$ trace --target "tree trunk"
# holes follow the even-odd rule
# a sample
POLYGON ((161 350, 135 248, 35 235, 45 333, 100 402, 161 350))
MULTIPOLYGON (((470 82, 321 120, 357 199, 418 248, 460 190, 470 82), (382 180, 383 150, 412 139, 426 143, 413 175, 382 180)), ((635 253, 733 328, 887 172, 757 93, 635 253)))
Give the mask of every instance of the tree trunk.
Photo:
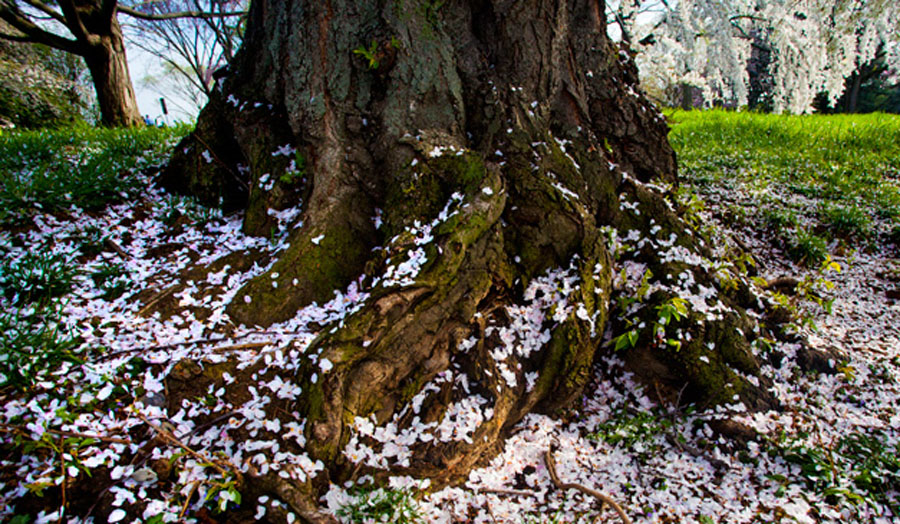
MULTIPOLYGON (((244 45, 231 72, 199 118, 196 132, 179 145, 161 180, 169 187, 231 208, 246 207, 244 227, 248 234, 267 235, 277 226, 270 211, 302 206, 301 220, 290 233, 290 245, 268 271, 241 289, 227 311, 234 321, 264 326, 294 317, 303 306, 328 300, 351 284, 368 295, 357 312, 322 329, 289 379, 303 388, 297 411, 305 421, 306 451, 327 466, 316 482, 338 482, 374 471, 348 450, 363 443, 381 449, 363 419, 403 432, 415 430, 433 434, 408 443, 408 460, 387 459, 394 473, 432 478, 437 485, 458 480, 480 459, 495 449, 507 430, 531 410, 555 411, 579 396, 597 356, 611 353, 617 345, 637 377, 671 400, 685 387, 683 401, 724 402, 739 398, 752 408, 772 405, 763 380, 757 387, 744 378, 760 370, 749 344, 756 328, 739 304, 754 303, 720 282, 702 238, 676 214, 668 192, 676 183, 676 168, 664 118, 637 89, 637 72, 628 54, 607 40, 602 2, 587 0, 455 0, 447 2, 253 1, 244 45), (470 413, 472 425, 459 433, 440 433, 438 425, 470 413), (685 313, 660 321, 680 291, 693 301, 685 313), (630 275, 637 268, 646 269, 646 286, 633 290, 630 275)), ((272 477, 266 485, 301 512, 315 492, 272 477)))
POLYGON ((846 113, 856 113, 858 108, 859 95, 863 79, 863 74, 856 72, 851 75, 849 80, 850 88, 848 92, 845 108, 844 107, 846 113))
POLYGON ((84 46, 84 58, 90 72, 101 114, 101 125, 112 127, 124 127, 140 125, 144 122, 138 108, 129 72, 121 29, 117 20, 113 17, 110 25, 105 31, 92 36, 92 42, 84 46))

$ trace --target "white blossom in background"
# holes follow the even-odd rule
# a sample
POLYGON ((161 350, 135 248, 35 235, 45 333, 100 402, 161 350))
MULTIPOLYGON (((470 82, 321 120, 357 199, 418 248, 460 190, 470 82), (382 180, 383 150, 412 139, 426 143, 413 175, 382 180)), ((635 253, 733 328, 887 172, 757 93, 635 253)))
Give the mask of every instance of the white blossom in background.
POLYGON ((634 50, 643 85, 649 93, 672 104, 676 85, 687 84, 701 89, 706 103, 717 101, 736 106, 747 105, 750 82, 747 67, 755 46, 771 51, 768 67, 773 87, 766 95, 776 112, 809 112, 816 95, 825 91, 832 103, 843 93, 845 80, 861 65, 873 60, 880 49, 895 75, 900 63, 900 43, 896 34, 900 25, 900 2, 888 0, 615 0, 607 4, 608 33, 615 39, 622 41, 634 50))

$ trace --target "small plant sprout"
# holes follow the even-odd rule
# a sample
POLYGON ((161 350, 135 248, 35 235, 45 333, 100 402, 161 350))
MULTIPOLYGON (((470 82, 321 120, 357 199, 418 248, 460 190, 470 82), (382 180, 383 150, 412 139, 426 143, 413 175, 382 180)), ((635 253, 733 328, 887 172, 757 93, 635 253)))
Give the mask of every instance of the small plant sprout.
POLYGON ((686 318, 689 314, 688 304, 686 300, 676 296, 669 299, 664 303, 656 307, 657 315, 657 320, 654 327, 657 338, 660 341, 665 340, 666 344, 677 351, 681 349, 681 340, 674 338, 666 338, 666 331, 668 327, 673 321, 678 322, 686 318))
POLYGON ((110 263, 101 266, 92 272, 90 276, 96 287, 102 291, 102 297, 108 300, 113 300, 120 297, 131 287, 132 283, 128 277, 126 267, 121 264, 110 263))
POLYGON ((378 69, 380 65, 378 58, 378 43, 374 38, 368 48, 361 46, 353 50, 353 53, 362 57, 367 60, 369 69, 372 70, 378 69))

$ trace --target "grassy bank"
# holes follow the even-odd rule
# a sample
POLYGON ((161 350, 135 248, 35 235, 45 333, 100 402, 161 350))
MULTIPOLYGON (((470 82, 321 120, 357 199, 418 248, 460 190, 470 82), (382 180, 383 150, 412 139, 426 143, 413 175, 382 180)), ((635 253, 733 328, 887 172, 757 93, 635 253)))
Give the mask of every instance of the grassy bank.
POLYGON ((0 222, 7 222, 37 209, 51 211, 75 206, 87 209, 97 209, 111 202, 132 196, 141 189, 135 175, 138 171, 156 166, 178 139, 190 130, 186 125, 169 128, 143 127, 128 129, 93 128, 85 126, 54 130, 17 131, 0 133, 0 222))
POLYGON ((674 111, 667 115, 673 128, 669 138, 677 153, 683 182, 706 197, 730 201, 729 219, 760 231, 767 231, 786 246, 788 253, 796 260, 819 262, 827 249, 867 247, 880 238, 897 240, 900 221, 900 116, 880 114, 860 115, 779 115, 717 111, 674 111))

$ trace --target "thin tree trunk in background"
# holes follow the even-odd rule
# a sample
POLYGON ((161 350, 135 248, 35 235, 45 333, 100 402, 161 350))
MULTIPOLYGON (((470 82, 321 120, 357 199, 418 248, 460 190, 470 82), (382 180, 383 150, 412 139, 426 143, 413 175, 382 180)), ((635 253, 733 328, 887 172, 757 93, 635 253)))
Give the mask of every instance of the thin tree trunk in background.
POLYGON ((122 34, 118 22, 113 18, 112 29, 109 34, 99 36, 99 42, 95 45, 88 47, 84 57, 89 69, 96 93, 101 115, 101 123, 106 126, 115 127, 124 127, 141 125, 143 121, 139 112, 133 87, 129 72, 122 34))
POLYGON ((845 112, 850 113, 856 113, 858 109, 858 103, 862 80, 862 75, 858 73, 853 73, 851 80, 851 86, 845 109, 845 112))

